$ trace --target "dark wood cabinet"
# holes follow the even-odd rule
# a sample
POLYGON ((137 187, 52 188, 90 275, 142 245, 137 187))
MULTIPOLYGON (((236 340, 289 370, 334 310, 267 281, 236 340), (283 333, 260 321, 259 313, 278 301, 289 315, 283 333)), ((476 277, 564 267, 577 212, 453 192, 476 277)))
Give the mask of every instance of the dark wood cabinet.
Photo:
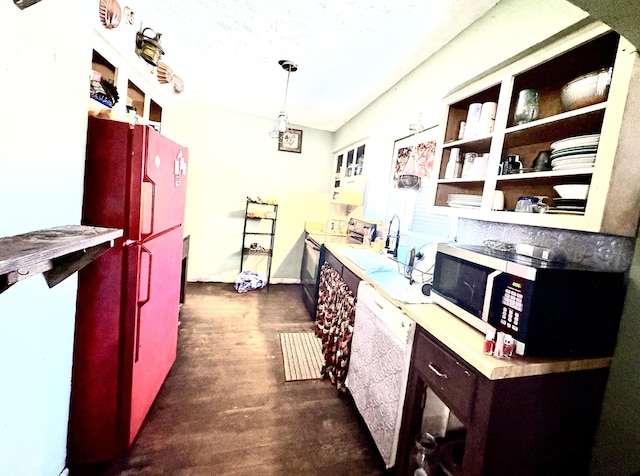
POLYGON ((340 260, 333 255, 330 251, 326 251, 325 256, 325 262, 339 273, 342 278, 345 282, 347 286, 356 297, 357 295, 357 291, 361 278, 359 277, 346 266, 344 266, 340 260))
POLYGON ((412 475, 416 467, 410 456, 416 435, 421 433, 425 398, 428 388, 449 407, 451 411, 464 426, 464 450, 460 464, 461 473, 466 476, 481 475, 576 475, 587 474, 591 450, 608 373, 608 368, 561 372, 542 375, 508 378, 492 380, 481 374, 418 325, 409 377, 398 454, 397 475, 412 475))

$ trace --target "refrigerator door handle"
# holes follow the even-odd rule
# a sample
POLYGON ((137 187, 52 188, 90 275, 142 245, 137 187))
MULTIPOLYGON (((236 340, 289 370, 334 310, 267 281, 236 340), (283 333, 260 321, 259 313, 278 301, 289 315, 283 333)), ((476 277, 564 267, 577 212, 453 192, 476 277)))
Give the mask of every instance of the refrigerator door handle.
POLYGON ((139 358, 140 338, 140 329, 141 325, 140 320, 140 310, 144 305, 150 301, 151 297, 151 282, 153 259, 153 253, 142 245, 140 245, 141 253, 147 253, 149 257, 148 271, 147 278, 146 294, 145 299, 142 300, 138 299, 138 311, 136 314, 135 345, 135 351, 134 362, 138 362, 139 358))
POLYGON ((149 232, 146 234, 143 228, 142 232, 142 238, 144 239, 150 236, 154 233, 154 229, 156 201, 156 183, 147 176, 145 174, 144 182, 150 184, 151 190, 151 198, 150 211, 148 215, 144 214, 146 210, 143 210, 143 214, 142 221, 143 227, 146 223, 146 219, 147 215, 150 218, 149 223, 149 232))
POLYGON ((142 300, 138 300, 138 306, 139 308, 145 305, 150 300, 151 296, 151 281, 153 261, 153 253, 149 250, 143 245, 139 245, 142 253, 147 253, 149 257, 148 271, 147 282, 147 289, 146 298, 142 300))

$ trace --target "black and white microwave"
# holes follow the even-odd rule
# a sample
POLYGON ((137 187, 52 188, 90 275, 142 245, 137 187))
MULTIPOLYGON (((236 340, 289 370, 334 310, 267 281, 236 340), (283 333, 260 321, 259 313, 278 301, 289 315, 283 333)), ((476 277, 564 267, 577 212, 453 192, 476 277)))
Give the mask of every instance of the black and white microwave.
POLYGON ((626 273, 608 271, 567 263, 552 263, 492 249, 485 246, 469 246, 438 244, 431 295, 434 301, 478 330, 485 332, 492 328, 513 336, 516 345, 515 352, 520 355, 544 357, 591 357, 612 355, 615 346, 624 300, 626 285, 626 273))

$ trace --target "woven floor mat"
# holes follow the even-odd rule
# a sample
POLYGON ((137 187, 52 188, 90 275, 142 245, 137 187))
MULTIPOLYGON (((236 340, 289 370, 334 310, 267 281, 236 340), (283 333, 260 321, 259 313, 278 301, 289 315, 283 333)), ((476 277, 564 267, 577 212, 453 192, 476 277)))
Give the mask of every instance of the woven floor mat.
POLYGON ((283 356, 285 375, 285 380, 289 381, 315 379, 319 379, 323 361, 321 345, 321 340, 315 336, 314 332, 299 332, 295 333, 280 333, 280 339, 283 356))

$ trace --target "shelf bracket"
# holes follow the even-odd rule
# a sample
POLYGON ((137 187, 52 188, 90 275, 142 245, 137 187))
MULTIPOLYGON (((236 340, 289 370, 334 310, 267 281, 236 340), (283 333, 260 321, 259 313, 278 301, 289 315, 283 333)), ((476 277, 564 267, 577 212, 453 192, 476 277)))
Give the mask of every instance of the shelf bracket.
POLYGON ((72 274, 80 270, 111 248, 111 244, 107 242, 85 249, 77 251, 53 260, 53 268, 42 273, 50 289, 61 282, 72 274))

